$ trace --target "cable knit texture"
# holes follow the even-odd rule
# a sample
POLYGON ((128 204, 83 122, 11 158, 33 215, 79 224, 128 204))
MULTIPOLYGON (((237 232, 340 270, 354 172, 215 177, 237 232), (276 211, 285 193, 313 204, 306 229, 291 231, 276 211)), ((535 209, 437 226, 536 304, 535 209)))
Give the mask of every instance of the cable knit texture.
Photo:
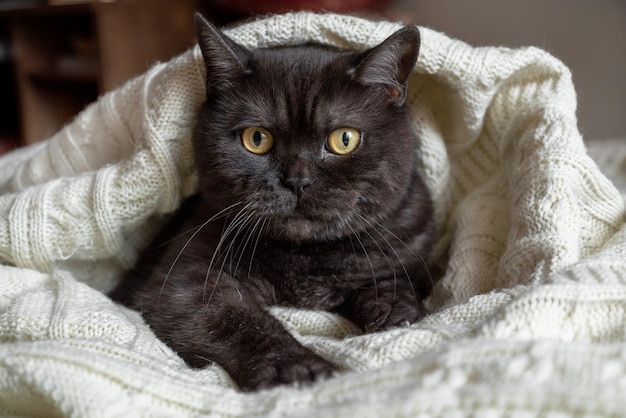
MULTIPOLYGON (((100 99, 49 140, 2 157, 0 165, 0 414, 19 416, 265 416, 441 416, 607 416, 626 412, 626 233, 624 198, 586 153, 576 122, 576 95, 568 68, 541 49, 477 48, 422 27, 422 50, 410 82, 409 105, 422 172, 435 198, 439 235, 434 257, 446 271, 428 303, 435 312, 418 324, 364 336, 347 320, 328 313, 272 307, 272 312, 301 342, 338 366, 336 377, 304 387, 280 387, 260 393, 242 394, 218 366, 191 370, 147 328, 139 314, 116 305, 103 294, 131 264, 160 224, 161 215, 172 211, 198 187, 190 137, 204 93, 205 68, 198 47, 157 66, 100 99)), ((250 48, 315 43, 359 50, 374 46, 401 27, 397 23, 369 21, 347 16, 298 13, 271 17, 228 30, 229 37, 250 48)), ((626 157, 622 150, 621 159, 610 153, 616 184, 624 184, 626 157)), ((624 150, 623 140, 613 148, 624 150)))

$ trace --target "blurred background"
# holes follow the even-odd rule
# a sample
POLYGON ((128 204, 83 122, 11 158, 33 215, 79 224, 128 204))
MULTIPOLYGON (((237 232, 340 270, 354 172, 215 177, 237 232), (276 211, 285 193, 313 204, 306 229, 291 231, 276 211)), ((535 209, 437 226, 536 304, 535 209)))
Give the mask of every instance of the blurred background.
POLYGON ((580 129, 587 140, 623 138, 626 146, 626 0, 618 0, 427 0, 0 0, 0 153, 47 138, 58 130, 86 105, 102 94, 121 85, 130 78, 141 73, 156 61, 165 61, 194 44, 192 14, 197 9, 216 23, 223 25, 245 20, 254 14, 306 9, 353 13, 375 18, 383 18, 430 27, 475 46, 500 45, 513 47, 533 45, 547 50, 567 64, 572 71, 578 95, 580 129))

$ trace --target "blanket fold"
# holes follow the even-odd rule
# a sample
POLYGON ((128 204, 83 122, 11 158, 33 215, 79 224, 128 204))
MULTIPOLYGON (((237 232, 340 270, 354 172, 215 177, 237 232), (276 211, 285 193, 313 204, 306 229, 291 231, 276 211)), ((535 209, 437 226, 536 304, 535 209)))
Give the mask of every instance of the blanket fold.
MULTIPOLYGON (((198 47, 153 68, 87 107, 77 118, 45 142, 0 157, 0 413, 19 416, 376 416, 539 416, 558 415, 605 416, 622 414, 626 409, 626 223, 623 196, 588 155, 576 121, 576 95, 568 68, 540 49, 475 48, 427 28, 420 28, 423 48, 411 78, 408 103, 421 170, 435 200, 439 235, 433 260, 445 271, 428 302, 433 314, 411 326, 365 335, 345 319, 325 312, 278 308, 270 310, 298 340, 336 365, 339 372, 331 378, 305 387, 280 387, 259 393, 241 394, 218 364, 201 370, 189 369, 143 322, 140 315, 113 303, 104 294, 131 265, 161 224, 162 219, 197 189, 190 138, 198 109, 204 99, 205 68, 198 47)), ((373 47, 402 25, 338 15, 303 12, 269 17, 227 30, 229 37, 250 48, 313 43, 358 50, 373 47)), ((613 182, 626 186, 626 154, 607 153, 613 182)), ((612 144, 623 151, 623 140, 612 144)))

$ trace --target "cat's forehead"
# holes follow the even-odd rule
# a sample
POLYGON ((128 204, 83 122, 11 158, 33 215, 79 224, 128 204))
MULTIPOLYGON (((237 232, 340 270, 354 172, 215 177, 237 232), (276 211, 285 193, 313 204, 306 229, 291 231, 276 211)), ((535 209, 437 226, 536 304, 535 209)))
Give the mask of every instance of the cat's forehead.
POLYGON ((248 111, 256 114, 261 120, 267 120, 275 124, 286 126, 299 124, 309 128, 320 123, 332 126, 354 113, 361 115, 361 109, 363 88, 352 82, 350 74, 350 64, 355 54, 316 46, 301 46, 256 50, 251 64, 252 72, 241 86, 245 99, 241 104, 248 111))
MULTIPOLYGON (((288 88, 293 87, 300 87, 304 89, 320 87, 320 85, 328 86, 336 84, 333 88, 338 88, 351 80, 350 71, 356 54, 351 52, 335 50, 319 46, 307 45, 306 46, 275 48, 264 50, 257 50, 253 57, 252 67, 257 76, 259 81, 267 80, 280 87, 288 88)), ((306 93, 305 89, 302 93, 306 93)))
POLYGON ((355 53, 314 44, 305 44, 307 45, 275 47, 254 50, 252 56, 253 62, 255 62, 260 70, 269 69, 279 69, 296 70, 300 72, 321 71, 332 69, 333 65, 345 66, 346 61, 355 53))

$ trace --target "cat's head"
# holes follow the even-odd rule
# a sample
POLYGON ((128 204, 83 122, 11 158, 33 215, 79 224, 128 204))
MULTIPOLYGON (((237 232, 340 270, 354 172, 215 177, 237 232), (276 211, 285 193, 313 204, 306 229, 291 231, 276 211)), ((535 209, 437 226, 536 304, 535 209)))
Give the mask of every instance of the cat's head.
POLYGON ((364 229, 393 212, 406 194, 415 168, 415 139, 411 131, 405 107, 408 79, 417 59, 420 39, 417 28, 404 28, 392 35, 377 47, 363 52, 338 51, 318 46, 304 46, 249 50, 235 43, 197 14, 196 21, 198 39, 207 69, 207 99, 200 111, 194 143, 202 193, 209 194, 217 207, 245 208, 251 223, 262 224, 267 233, 277 238, 300 241, 336 238, 349 235, 364 229))

